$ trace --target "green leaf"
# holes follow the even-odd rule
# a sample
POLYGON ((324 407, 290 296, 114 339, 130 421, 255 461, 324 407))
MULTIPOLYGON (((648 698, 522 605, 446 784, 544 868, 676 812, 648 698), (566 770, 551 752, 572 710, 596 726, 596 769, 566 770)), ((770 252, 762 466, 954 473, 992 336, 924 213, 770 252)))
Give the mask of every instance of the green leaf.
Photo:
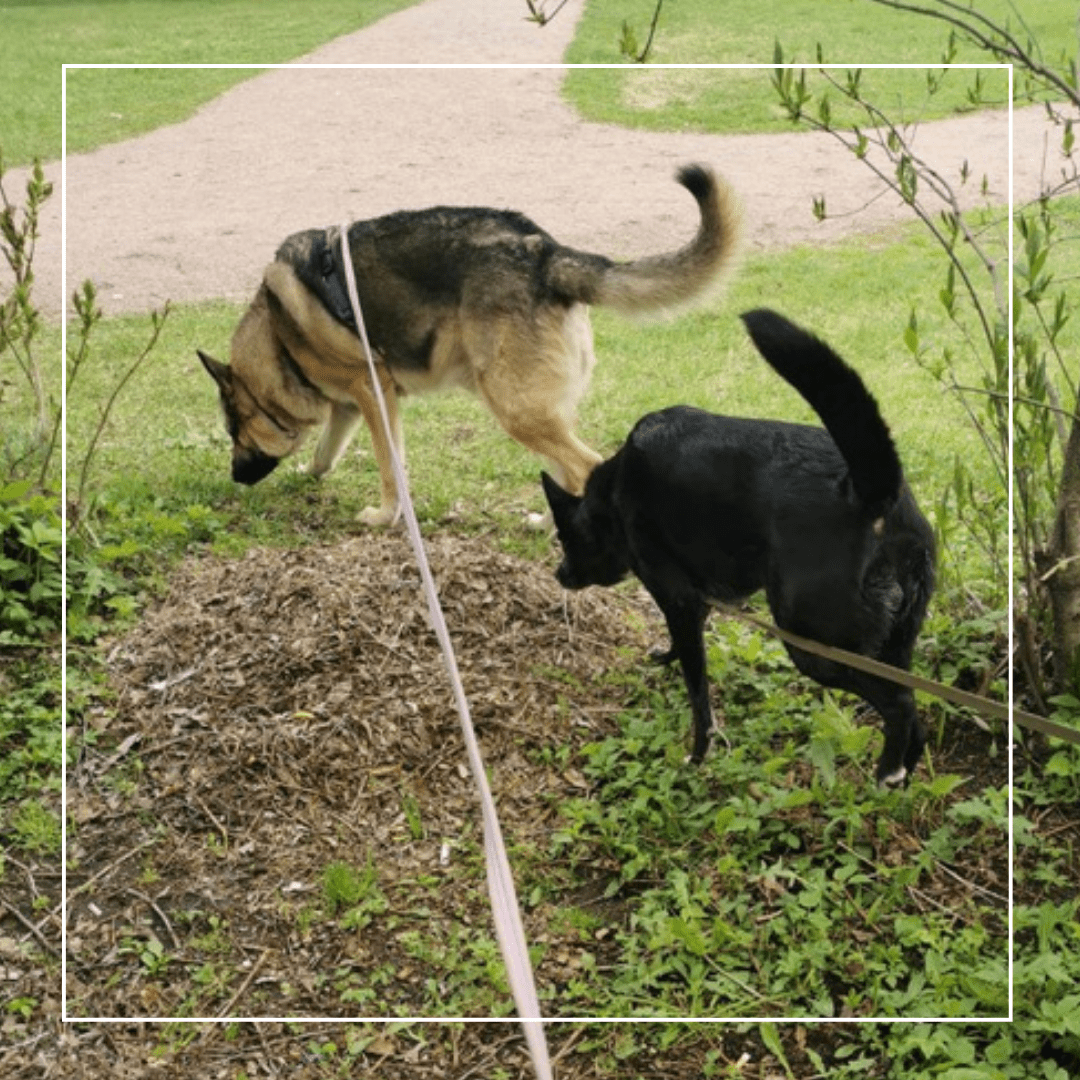
POLYGON ((778 1060, 789 1078, 794 1078, 794 1074, 784 1052, 776 1024, 769 1022, 759 1024, 759 1032, 765 1046, 778 1060))

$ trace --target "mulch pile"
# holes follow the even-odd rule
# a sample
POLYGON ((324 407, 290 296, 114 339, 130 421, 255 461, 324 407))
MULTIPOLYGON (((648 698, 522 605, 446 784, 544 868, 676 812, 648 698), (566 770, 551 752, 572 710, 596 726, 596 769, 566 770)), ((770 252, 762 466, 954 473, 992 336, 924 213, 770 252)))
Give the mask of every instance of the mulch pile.
MULTIPOLYGON (((322 877, 332 861, 372 868, 394 911, 407 912, 421 894, 431 929, 457 920, 490 935, 486 888, 463 857, 480 843, 479 805, 467 772, 458 719, 410 547, 401 534, 380 533, 297 551, 254 550, 238 561, 207 558, 181 567, 165 600, 108 653, 108 671, 117 696, 115 710, 99 717, 102 751, 86 753, 69 780, 69 810, 75 826, 69 845, 69 1008, 74 1016, 161 1017, 178 1015, 295 1016, 387 1015, 394 1008, 432 1016, 423 963, 411 965, 384 935, 342 929, 326 912, 322 877), (341 985, 364 987, 375 968, 394 972, 377 1000, 343 1005, 341 985)), ((483 539, 436 535, 427 548, 508 844, 546 844, 558 802, 586 790, 585 780, 559 748, 604 736, 621 704, 609 673, 638 663, 656 624, 643 594, 596 590, 566 595, 548 567, 499 553, 483 539)))

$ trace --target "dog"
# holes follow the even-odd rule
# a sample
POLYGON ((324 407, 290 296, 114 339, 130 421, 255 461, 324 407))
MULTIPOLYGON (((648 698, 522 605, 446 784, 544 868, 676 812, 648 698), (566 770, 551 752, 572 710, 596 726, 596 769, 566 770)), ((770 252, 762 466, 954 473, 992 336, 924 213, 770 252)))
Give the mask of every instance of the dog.
MULTIPOLYGON (((680 405, 642 417, 619 452, 593 470, 582 496, 566 491, 546 473, 541 477, 564 556, 556 576, 565 589, 613 585, 632 572, 644 584, 665 617, 672 646, 656 660, 680 662, 693 713, 693 763, 704 759, 712 729, 703 632, 710 601, 737 602, 763 588, 777 626, 798 635, 908 669, 934 584, 935 538, 907 485, 892 437, 862 379, 826 344, 774 312, 761 308, 741 316, 761 356, 810 403, 826 428, 767 420, 731 418, 680 405)), ((825 686, 853 692, 873 706, 884 720, 885 740, 876 773, 879 786, 901 785, 919 765, 926 739, 910 689, 788 645, 787 650, 798 670, 825 686)))
MULTIPOLYGON (((678 309, 702 300, 723 283, 736 258, 741 218, 733 190, 707 167, 688 164, 676 176, 697 202, 701 220, 695 239, 677 251, 623 263, 563 246, 521 213, 493 209, 441 207, 396 213, 352 224, 346 231, 367 335, 375 355, 396 449, 405 459, 398 398, 405 394, 461 387, 478 394, 510 437, 543 457, 566 489, 578 493, 601 458, 574 434, 576 409, 588 386, 594 360, 588 305, 602 305, 632 316, 678 309)), ((399 504, 387 439, 344 284, 340 229, 302 231, 285 239, 265 272, 259 291, 234 332, 228 366, 199 350, 201 362, 216 382, 232 446, 232 477, 242 484, 256 484, 299 447, 309 429, 324 425, 309 472, 320 477, 335 466, 362 416, 371 432, 381 480, 381 503, 360 513, 363 523, 380 526, 396 520, 399 504)))

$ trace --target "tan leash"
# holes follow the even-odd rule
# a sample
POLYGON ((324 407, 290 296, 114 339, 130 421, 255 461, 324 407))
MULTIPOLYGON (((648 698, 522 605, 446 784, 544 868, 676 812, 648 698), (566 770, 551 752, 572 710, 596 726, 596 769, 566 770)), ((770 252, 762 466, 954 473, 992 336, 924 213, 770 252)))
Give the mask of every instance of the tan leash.
POLYGON ((920 676, 871 658, 827 645, 799 636, 726 604, 718 603, 713 605, 717 610, 766 632, 802 650, 846 665, 932 695, 975 711, 985 717, 1019 725, 1080 746, 1080 731, 983 696, 964 691, 920 676))
POLYGON ((516 892, 497 815, 456 662, 456 658, 439 600, 410 495, 403 463, 395 445, 384 396, 366 333, 347 237, 347 227, 340 227, 340 238, 347 288, 386 434, 400 506, 419 567, 432 623, 442 650, 459 715, 472 776, 479 792, 482 809, 487 876, 496 932, 506 969, 509 984, 538 1080, 552 1080, 552 1070, 516 892))

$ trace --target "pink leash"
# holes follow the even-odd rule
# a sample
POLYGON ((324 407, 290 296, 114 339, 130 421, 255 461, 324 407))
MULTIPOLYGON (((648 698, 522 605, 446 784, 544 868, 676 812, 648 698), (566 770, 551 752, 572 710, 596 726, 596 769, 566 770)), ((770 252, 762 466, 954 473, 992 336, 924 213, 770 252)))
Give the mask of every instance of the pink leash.
POLYGON ((366 334, 347 237, 347 227, 341 226, 340 235, 347 290, 366 358, 389 446, 399 503, 420 571, 432 623, 443 653, 460 719, 471 771, 480 796, 483 819, 488 884, 496 932, 506 969, 509 983, 538 1080, 552 1080, 552 1072, 535 985, 516 893, 498 819, 457 666, 455 655, 439 600, 408 488, 404 467, 394 441, 384 396, 366 334))

